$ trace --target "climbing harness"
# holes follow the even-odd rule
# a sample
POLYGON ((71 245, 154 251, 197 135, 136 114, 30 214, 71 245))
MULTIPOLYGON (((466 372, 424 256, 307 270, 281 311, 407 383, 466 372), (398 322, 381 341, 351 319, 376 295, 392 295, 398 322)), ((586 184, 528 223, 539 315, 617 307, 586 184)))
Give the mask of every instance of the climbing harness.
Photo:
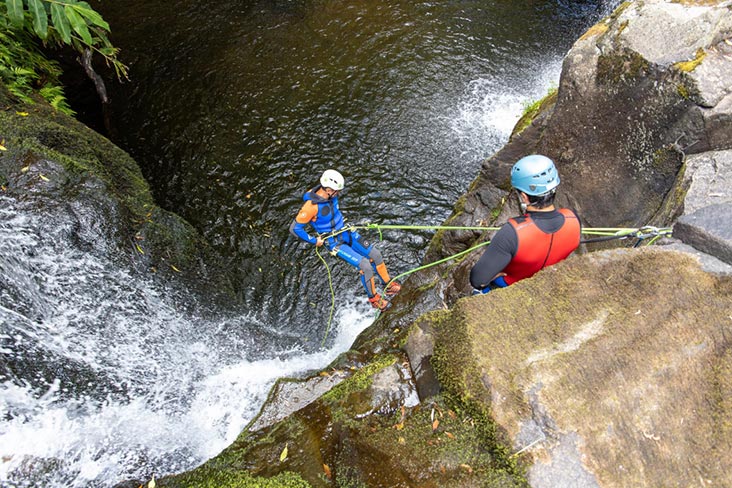
MULTIPOLYGON (((598 237, 580 240, 581 245, 615 240, 638 239, 632 247, 637 247, 645 240, 651 238, 646 245, 651 245, 662 237, 671 235, 672 228, 661 228, 653 226, 646 226, 639 228, 583 228, 581 233, 585 235, 593 235, 598 237)), ((358 225, 347 225, 336 231, 318 235, 323 241, 346 232, 360 230, 376 230, 379 234, 380 241, 383 241, 383 230, 436 230, 441 231, 452 230, 497 231, 501 227, 477 226, 411 225, 379 224, 366 222, 358 225)), ((487 240, 450 256, 441 259, 409 270, 394 277, 383 286, 388 287, 390 283, 416 272, 459 258, 489 244, 491 240, 487 240)), ((316 252, 319 258, 326 266, 331 294, 331 308, 325 334, 320 347, 324 347, 331 325, 335 306, 335 296, 330 268, 317 247, 316 252)))

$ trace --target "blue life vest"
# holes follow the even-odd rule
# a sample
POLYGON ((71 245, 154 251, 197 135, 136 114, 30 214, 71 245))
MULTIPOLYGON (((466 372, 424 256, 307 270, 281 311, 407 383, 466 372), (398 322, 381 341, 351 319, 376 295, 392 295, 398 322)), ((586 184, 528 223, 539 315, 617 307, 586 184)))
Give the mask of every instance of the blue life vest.
POLYGON ((319 188, 317 187, 303 195, 303 200, 310 201, 318 206, 318 211, 316 220, 310 223, 318 234, 324 234, 339 230, 344 226, 344 218, 339 208, 338 197, 330 199, 325 199, 314 193, 319 188))

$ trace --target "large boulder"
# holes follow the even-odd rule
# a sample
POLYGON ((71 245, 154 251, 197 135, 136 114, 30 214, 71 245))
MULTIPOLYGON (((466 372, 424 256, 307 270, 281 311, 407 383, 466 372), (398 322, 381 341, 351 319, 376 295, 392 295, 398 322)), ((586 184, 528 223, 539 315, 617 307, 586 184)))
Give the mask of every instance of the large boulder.
POLYGON ((474 398, 488 399, 494 418, 510 440, 514 450, 527 458, 529 481, 533 487, 708 486, 732 486, 732 335, 732 280, 704 273, 694 257, 662 248, 604 251, 570 259, 503 290, 461 300, 450 312, 442 312, 435 355, 444 385, 460 385, 474 398), (453 354, 460 343, 460 355, 453 354))

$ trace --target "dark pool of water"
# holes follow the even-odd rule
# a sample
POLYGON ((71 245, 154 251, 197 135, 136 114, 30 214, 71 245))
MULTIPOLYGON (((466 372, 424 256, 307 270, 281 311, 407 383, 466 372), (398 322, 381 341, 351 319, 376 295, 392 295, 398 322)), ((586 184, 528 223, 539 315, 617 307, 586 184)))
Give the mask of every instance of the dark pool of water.
MULTIPOLYGON (((341 205, 351 221, 416 224, 435 224, 445 219, 476 173, 481 160, 501 148, 521 110, 521 103, 541 97, 557 78, 561 59, 575 39, 617 1, 506 1, 322 0, 207 2, 188 0, 169 2, 131 0, 97 5, 113 27, 113 41, 122 48, 121 58, 129 65, 131 81, 112 88, 114 139, 140 162, 159 203, 185 217, 213 243, 240 273, 239 283, 248 308, 273 327, 298 328, 305 335, 319 335, 331 301, 324 267, 311 250, 291 239, 286 229, 300 206, 302 193, 316 183, 322 170, 333 167, 345 174, 347 187, 341 205)), ((393 271, 401 272, 418 265, 431 233, 385 233, 382 248, 393 271)), ((339 302, 352 301, 363 295, 353 270, 335 262, 333 278, 339 302)))

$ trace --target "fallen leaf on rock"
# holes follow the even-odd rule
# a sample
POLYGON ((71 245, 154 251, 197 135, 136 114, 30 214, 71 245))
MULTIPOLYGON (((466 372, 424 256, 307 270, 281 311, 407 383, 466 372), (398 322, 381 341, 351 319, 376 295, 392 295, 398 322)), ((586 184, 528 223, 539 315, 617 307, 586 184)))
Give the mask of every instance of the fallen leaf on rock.
POLYGON ((282 462, 287 458, 288 454, 288 444, 286 444, 283 450, 280 455, 280 461, 282 462))

